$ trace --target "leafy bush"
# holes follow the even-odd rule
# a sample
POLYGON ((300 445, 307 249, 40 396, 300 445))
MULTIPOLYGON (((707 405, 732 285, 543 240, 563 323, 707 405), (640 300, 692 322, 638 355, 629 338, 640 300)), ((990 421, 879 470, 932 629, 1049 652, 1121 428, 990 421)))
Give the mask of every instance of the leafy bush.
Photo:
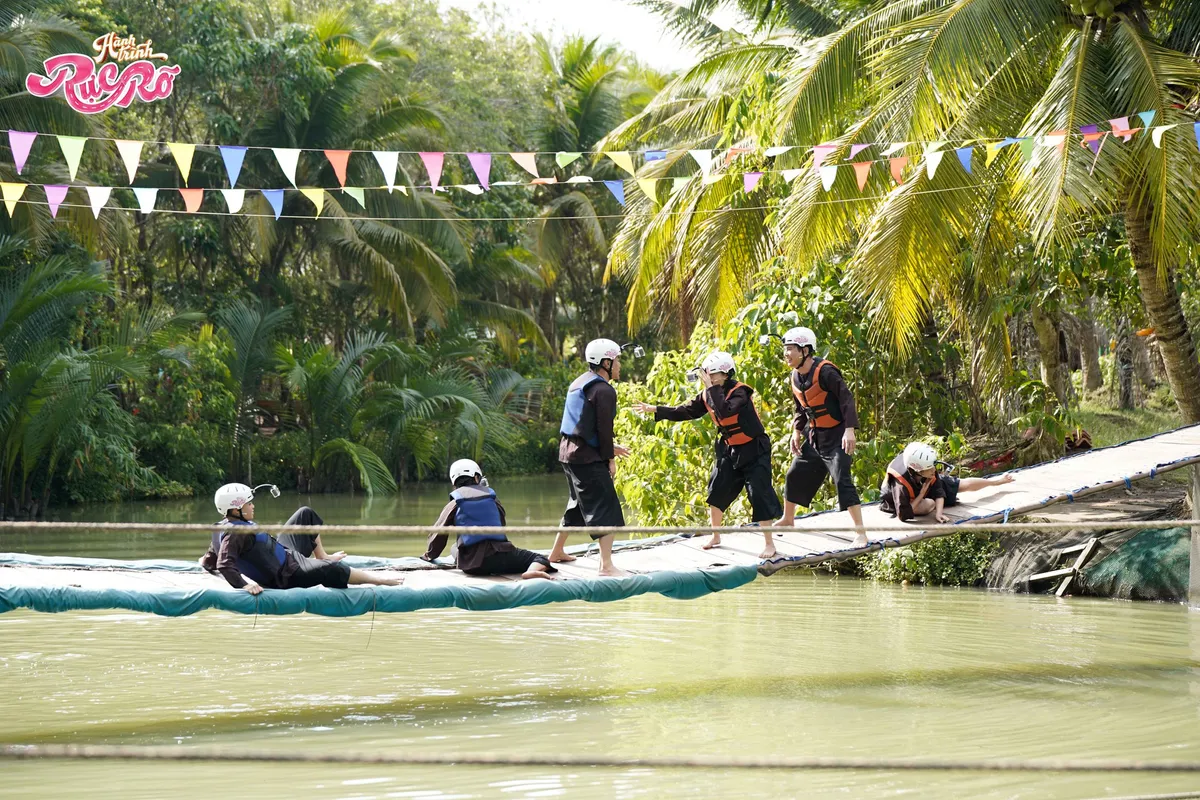
POLYGON ((908 581, 931 585, 974 586, 980 582, 992 561, 1002 549, 995 537, 982 534, 963 533, 930 539, 907 546, 889 549, 861 557, 855 561, 862 574, 872 579, 897 582, 908 581))

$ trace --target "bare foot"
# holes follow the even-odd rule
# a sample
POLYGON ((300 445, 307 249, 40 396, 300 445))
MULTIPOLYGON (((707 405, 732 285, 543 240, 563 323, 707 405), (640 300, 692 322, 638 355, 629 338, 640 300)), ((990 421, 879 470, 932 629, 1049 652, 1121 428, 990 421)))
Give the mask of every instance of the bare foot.
POLYGON ((773 523, 772 524, 773 527, 794 527, 794 520, 786 520, 781 518, 773 523))
POLYGON ((759 556, 760 559, 767 559, 774 558, 777 554, 776 548, 772 547, 765 549, 759 556))
POLYGON ((563 563, 572 562, 578 560, 575 556, 564 553, 552 553, 547 558, 553 563, 563 563))
POLYGON ((531 570, 524 573, 520 576, 522 580, 539 579, 554 580, 553 576, 541 570, 531 570))
POLYGON ((614 567, 609 568, 601 568, 598 573, 601 577, 624 577, 631 574, 627 572, 614 567))
POLYGON ((869 545, 870 541, 865 533, 858 533, 852 543, 852 547, 864 547, 869 545))
POLYGON ((720 537, 715 535, 710 538, 710 540, 701 546, 703 550, 709 550, 720 546, 721 542, 720 537))

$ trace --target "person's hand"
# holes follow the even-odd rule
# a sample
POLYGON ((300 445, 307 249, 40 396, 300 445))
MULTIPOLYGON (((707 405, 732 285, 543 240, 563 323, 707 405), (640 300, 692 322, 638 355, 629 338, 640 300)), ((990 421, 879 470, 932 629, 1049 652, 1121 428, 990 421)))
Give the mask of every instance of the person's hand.
POLYGON ((949 520, 943 512, 938 512, 935 514, 935 518, 938 523, 944 524, 949 522, 949 520))
POLYGON ((610 477, 615 478, 617 467, 615 459, 613 459, 608 462, 610 477))
POLYGON ((257 595, 261 594, 263 590, 262 586, 254 582, 249 582, 244 588, 249 594, 253 595, 257 595))
POLYGON ((331 554, 327 556, 326 560, 330 562, 336 562, 340 561, 345 558, 347 554, 345 551, 338 551, 338 552, 331 554))
POLYGON ((842 440, 842 445, 843 449, 848 455, 852 455, 856 446, 856 441, 855 430, 852 428, 846 428, 842 440))
POLYGON ((699 379, 702 385, 705 389, 710 388, 713 384, 713 380, 707 370, 700 369, 699 374, 699 379))
POLYGON ((790 450, 793 455, 801 455, 803 444, 803 436, 802 432, 797 430, 798 431, 794 431, 790 443, 790 450))
POLYGON ((658 406, 642 402, 636 402, 633 407, 635 412, 636 413, 643 416, 649 416, 655 414, 658 406))
POLYGON ((613 449, 615 457, 625 457, 630 455, 631 451, 626 447, 614 443, 613 449))

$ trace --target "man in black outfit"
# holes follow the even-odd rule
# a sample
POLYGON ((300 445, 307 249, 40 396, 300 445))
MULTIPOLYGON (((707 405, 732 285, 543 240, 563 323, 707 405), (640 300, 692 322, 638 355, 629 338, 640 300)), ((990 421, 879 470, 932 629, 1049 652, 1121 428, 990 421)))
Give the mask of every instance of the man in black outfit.
POLYGON ((869 544, 863 525, 860 499, 851 474, 852 456, 856 446, 855 431, 859 424, 855 401, 840 371, 833 363, 815 355, 816 336, 809 328, 797 327, 784 334, 784 357, 791 369, 790 384, 795 404, 791 450, 795 457, 786 477, 784 515, 775 525, 785 527, 793 525, 797 506, 808 507, 828 477, 836 484, 840 509, 849 513, 858 532, 853 542, 856 547, 869 544))
MULTIPOLYGON (((613 428, 617 407, 617 394, 611 383, 619 379, 621 347, 611 339, 597 339, 586 345, 585 356, 590 369, 574 380, 568 390, 560 430, 559 460, 567 478, 570 498, 561 522, 563 527, 624 527, 624 517, 613 480, 616 472, 616 457, 628 455, 628 450, 613 442, 613 428)), ((615 567, 612 560, 613 533, 591 535, 599 543, 601 563, 599 575, 613 577, 627 574, 615 567)), ((564 551, 568 533, 558 533, 549 557, 550 562, 560 563, 577 560, 564 551)))
MULTIPOLYGON (((779 518, 782 512, 778 496, 772 484, 771 445, 753 403, 753 388, 736 381, 734 360, 729 353, 719 351, 708 355, 699 371, 702 392, 688 403, 674 407, 637 403, 634 410, 643 415, 653 414, 655 420, 686 421, 710 415, 717 427, 719 435, 715 447, 715 460, 709 483, 707 503, 714 533, 703 549, 720 546, 720 528, 725 512, 745 487, 751 503, 754 524, 779 518)), ((764 528, 765 548, 759 557, 770 558, 776 555, 771 531, 764 528)))

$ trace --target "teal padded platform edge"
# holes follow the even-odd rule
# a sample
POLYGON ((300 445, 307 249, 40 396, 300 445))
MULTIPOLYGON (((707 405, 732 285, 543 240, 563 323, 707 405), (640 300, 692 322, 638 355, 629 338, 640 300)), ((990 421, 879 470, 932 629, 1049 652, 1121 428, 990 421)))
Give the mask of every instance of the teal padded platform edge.
POLYGON ((117 609, 144 612, 164 616, 184 616, 211 609, 247 614, 282 615, 305 613, 337 617, 357 616, 375 612, 405 612, 438 608, 458 608, 470 610, 498 610, 568 601, 609 602, 649 593, 658 593, 670 598, 685 600, 739 587, 754 580, 759 575, 755 565, 744 565, 702 570, 660 572, 617 578, 551 581, 539 580, 464 586, 451 586, 414 589, 403 587, 352 587, 347 589, 305 588, 266 590, 258 596, 226 589, 161 589, 154 592, 66 587, 22 587, 0 588, 0 613, 23 608, 45 612, 117 609))
MULTIPOLYGON (((203 567, 196 561, 162 559, 128 560, 65 556, 47 556, 20 553, 0 552, 0 567, 5 566, 143 572, 204 573, 203 567)), ((358 556, 346 556, 342 561, 353 568, 373 570, 403 570, 407 571, 437 569, 441 566, 448 568, 453 566, 451 559, 440 559, 436 565, 416 557, 389 558, 358 556)))

